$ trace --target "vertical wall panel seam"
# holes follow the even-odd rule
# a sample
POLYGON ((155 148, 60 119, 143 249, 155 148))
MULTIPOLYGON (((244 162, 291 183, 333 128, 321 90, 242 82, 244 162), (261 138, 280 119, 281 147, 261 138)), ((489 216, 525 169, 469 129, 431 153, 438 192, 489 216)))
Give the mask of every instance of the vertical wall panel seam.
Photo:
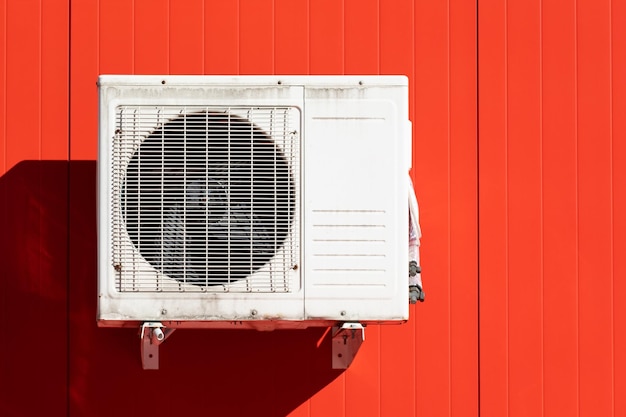
POLYGON ((70 417, 70 411, 71 397, 70 393, 71 385, 71 347, 70 292, 71 288, 70 283, 71 259, 70 255, 71 247, 71 184, 71 152, 72 132, 71 128, 72 114, 72 48, 72 2, 75 0, 67 0, 68 26, 68 36, 67 45, 68 49, 67 74, 68 78, 67 83, 67 120, 68 132, 67 155, 68 160, 66 174, 66 186, 67 192, 66 197, 67 201, 66 220, 66 231, 67 235, 66 244, 66 335, 66 416, 70 417))
POLYGON ((540 143, 539 150, 539 166, 540 172, 539 176, 540 196, 541 200, 539 218, 541 237, 539 243, 541 245, 539 250, 541 266, 540 273, 541 286, 540 303, 540 317, 541 359, 541 415, 544 416, 546 412, 545 407, 546 403, 545 392, 546 387, 545 380, 545 314, 545 268, 544 245, 545 233, 544 212, 543 208, 544 204, 543 198, 544 182, 543 184, 544 172, 544 163, 543 152, 544 146, 543 123, 543 30, 543 0, 539 0, 539 98, 539 139, 540 143))
POLYGON ((240 0, 237 0, 237 27, 236 31, 237 35, 237 75, 241 74, 241 44, 240 39, 241 41, 241 7, 240 0))
MULTIPOLYGON (((101 48, 100 41, 100 25, 101 27, 100 20, 100 0, 96 0, 96 44, 98 49, 96 55, 96 66, 97 72, 99 75, 100 71, 100 52, 101 48)), ((133 1, 133 6, 134 4, 134 0, 133 1)), ((134 37, 134 32, 133 35, 134 37)))
POLYGON ((131 52, 131 68, 132 74, 135 74, 135 45, 136 41, 135 30, 135 0, 131 0, 131 36, 132 36, 130 44, 131 52))
POLYGON ((615 330, 614 281, 615 277, 614 270, 614 190, 613 176, 614 171, 613 158, 613 45, 612 14, 612 1, 608 1, 609 15, 608 13, 609 36, 609 163, 610 167, 609 171, 610 213, 610 264, 611 278, 610 282, 611 300, 611 306, 610 310, 611 316, 611 327, 612 331, 611 338, 611 372, 612 376, 611 381, 611 394, 612 398, 611 405, 611 414, 615 415, 615 330))
MULTIPOLYGON (((131 6, 130 27, 130 31, 132 39, 131 40, 132 45, 130 50, 131 56, 130 61, 131 59, 131 69, 134 75, 135 73, 137 55, 135 52, 135 46, 137 42, 137 36, 134 34, 137 29, 137 23, 136 25, 137 18, 137 14, 135 9, 136 3, 135 5, 135 0, 131 0, 131 6)), ((98 56, 100 56, 100 50, 98 50, 98 56)), ((98 22, 100 21, 100 17, 98 15, 98 22)))
POLYGON ((344 74, 346 73, 346 4, 345 0, 341 0, 341 73, 344 74))
POLYGON ((478 417, 481 416, 481 334, 481 316, 480 300, 481 288, 480 262, 481 256, 480 233, 481 228, 480 203, 480 125, 480 70, 479 59, 480 55, 479 30, 479 12, 480 0, 475 0, 475 79, 476 97, 476 129, 475 133, 476 137, 476 249, 477 301, 477 323, 476 325, 477 337, 477 409, 478 417))
POLYGON ((376 61, 377 65, 376 72, 377 75, 380 75, 380 67, 381 69, 380 61, 381 63, 380 54, 380 33, 381 29, 380 22, 380 1, 376 0, 376 31, 377 29, 376 36, 376 57, 377 57, 376 61))
POLYGON ((382 357, 381 353, 382 343, 382 331, 379 331, 379 336, 377 342, 378 346, 377 347, 378 352, 377 357, 378 376, 377 380, 378 386, 378 411, 377 415, 380 417, 382 416, 382 386, 380 377, 382 369, 382 357))
POLYGON ((202 70, 201 74, 206 74, 206 49, 205 51, 206 45, 206 5, 203 0, 201 3, 201 11, 202 15, 201 20, 201 34, 202 32, 201 47, 202 64, 201 66, 202 70))
MULTIPOLYGON (((39 0, 38 5, 38 23, 37 27, 38 31, 38 48, 37 55, 38 79, 39 85, 37 90, 38 104, 38 121, 37 125, 38 133, 38 160, 41 161, 43 154, 43 131, 42 127, 43 119, 43 75, 42 77, 43 69, 43 7, 42 0, 39 0)), ((43 216, 40 212, 38 218, 39 222, 38 239, 37 262, 39 278, 42 277, 42 251, 45 245, 44 244, 42 230, 44 226, 43 216)), ((42 191, 42 178, 41 171, 39 171, 37 181, 39 195, 42 191)))
POLYGON ((272 5, 272 20, 271 24, 272 30, 272 74, 276 74, 276 67, 277 69, 276 62, 276 38, 277 40, 276 31, 276 5, 275 0, 272 0, 271 7, 272 5))
POLYGON ((575 136, 574 140, 576 164, 576 175, 575 179, 576 199, 576 206, 575 210, 576 222, 576 280, 576 304, 577 336, 576 334, 577 342, 576 350, 577 362, 577 415, 580 415, 581 398, 580 391, 580 370, 581 366, 580 361, 580 265, 580 218, 579 201, 580 197, 579 184, 579 158, 578 145, 579 137, 578 132, 579 128, 578 107, 578 0, 574 0, 574 87, 574 112, 575 124, 574 128, 575 136))
POLYGON ((4 173, 7 167, 7 93, 6 95, 7 87, 7 19, 7 3, 5 0, 4 5, 4 11, 3 15, 4 19, 3 24, 3 33, 4 37, 3 40, 4 44, 3 51, 3 78, 2 82, 3 88, 3 103, 4 107, 3 109, 4 113, 3 138, 3 161, 2 172, 4 173))
POLYGON ((540 162, 539 167, 540 171, 539 180, 539 196, 540 200, 539 213, 539 220, 540 224, 539 228, 540 234, 539 248, 540 258, 540 266, 539 270, 540 276, 540 344, 541 366, 541 415, 545 417, 545 367, 544 363, 545 359, 544 344, 544 292, 545 284, 544 261, 544 213, 543 208, 544 204, 543 197, 543 177, 543 153, 544 139, 543 132, 544 128, 543 111, 543 0, 539 0, 539 127, 539 160, 540 162))
POLYGON ((276 15, 276 1, 272 0, 272 21, 271 23, 273 31, 272 32, 272 74, 276 74, 276 20, 277 22, 276 15))
POLYGON ((447 140, 447 162, 447 199, 446 203, 447 207, 447 252, 446 256, 447 260, 447 271, 446 275, 447 281, 447 344, 448 352, 447 357, 448 387, 448 406, 447 415, 450 416, 452 408, 452 353, 451 349, 452 339, 451 322, 452 318, 451 299, 451 281, 452 261, 451 257, 452 247, 452 239, 451 190, 452 177, 451 158, 452 137, 451 130, 451 53, 450 0, 446 0, 446 5, 446 38, 447 79, 447 109, 446 120, 447 140))
POLYGON ((509 414, 510 398, 510 384, 509 337, 509 254, 509 217, 508 168, 508 88, 508 0, 504 0, 504 66, 503 70, 504 74, 504 157, 504 161, 505 165, 504 172, 505 185, 504 189, 505 215, 505 228, 504 232, 505 242, 505 252, 504 257, 505 275, 504 279, 505 283, 505 332, 504 336, 505 340, 505 351, 506 373, 505 381, 506 387, 506 409, 507 415, 509 414))
POLYGON ((342 34, 341 44, 342 48, 342 69, 341 74, 345 75, 346 71, 345 70, 346 64, 345 66, 346 58, 346 41, 345 43, 346 35, 346 25, 345 18, 346 20, 345 5, 345 0, 341 0, 342 28, 341 34, 342 34))
MULTIPOLYGON (((2 9, 2 29, 1 49, 2 53, 1 60, 2 70, 0 82, 1 89, 0 93, 3 104, 1 119, 3 125, 0 139, 3 152, 0 164, 0 175, 6 175, 6 153, 7 149, 6 145, 7 141, 7 101, 6 97, 7 85, 6 81, 7 63, 6 53, 7 45, 7 7, 6 0, 0 0, 2 9)), ((0 189, 0 222, 6 225, 6 220, 8 216, 6 208, 7 204, 6 192, 5 189, 0 189)), ((4 313, 7 305, 8 295, 8 291, 5 290, 0 293, 0 313, 4 313)), ((6 360, 0 361, 0 370, 6 369, 6 360)), ((0 288, 5 289, 4 281, 0 288)))
MULTIPOLYGON (((38 91, 38 104, 39 108, 38 121, 38 159, 42 160, 43 136, 42 126, 43 116, 43 99, 42 101, 43 93, 42 94, 43 86, 42 82, 43 66, 43 55, 42 51, 43 43, 43 7, 42 0, 39 0, 38 5, 38 28, 39 34, 38 67, 39 86, 38 91)), ((42 248, 42 237, 40 233, 39 239, 40 249, 42 248)), ((39 262, 39 267, 41 267, 41 262, 39 262)))
POLYGON ((310 9, 311 5, 310 0, 307 0, 306 4, 307 24, 307 74, 311 74, 311 16, 310 9))
POLYGON ((272 0, 272 26, 271 24, 272 32, 272 74, 276 76, 276 38, 277 40, 276 33, 276 9, 275 0, 272 0))
POLYGON ((166 55, 167 63, 167 75, 171 74, 171 11, 170 4, 171 0, 168 0, 166 4, 166 12, 167 22, 166 29, 167 33, 166 37, 167 41, 166 49, 167 53, 166 55))

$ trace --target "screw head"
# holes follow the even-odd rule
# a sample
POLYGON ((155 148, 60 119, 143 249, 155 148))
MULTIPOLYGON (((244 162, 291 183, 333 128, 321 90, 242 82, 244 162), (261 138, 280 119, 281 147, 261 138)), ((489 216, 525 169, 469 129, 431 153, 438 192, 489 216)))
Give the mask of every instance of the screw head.
POLYGON ((162 309, 161 311, 161 315, 165 315, 167 314, 167 310, 166 309, 162 309))

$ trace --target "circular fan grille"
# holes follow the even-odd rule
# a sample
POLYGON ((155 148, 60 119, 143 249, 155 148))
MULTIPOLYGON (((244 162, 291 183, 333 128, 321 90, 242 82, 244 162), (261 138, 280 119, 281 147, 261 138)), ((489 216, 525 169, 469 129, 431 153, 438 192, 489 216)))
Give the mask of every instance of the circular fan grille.
POLYGON ((132 157, 128 165, 121 195, 122 212, 130 238, 136 248, 151 265, 171 278, 194 285, 214 285, 227 283, 244 278, 255 272, 270 260, 286 239, 294 212, 294 191, 288 163, 281 151, 266 133, 248 120, 228 113, 202 112, 185 114, 171 120, 151 133, 141 144, 132 157))

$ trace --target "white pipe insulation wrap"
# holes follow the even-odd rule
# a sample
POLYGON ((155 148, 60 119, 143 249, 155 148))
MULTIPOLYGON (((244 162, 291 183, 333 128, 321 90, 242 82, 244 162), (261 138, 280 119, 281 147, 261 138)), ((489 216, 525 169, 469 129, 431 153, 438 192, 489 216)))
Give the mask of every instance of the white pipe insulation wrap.
POLYGON ((422 287, 419 249, 421 234, 421 229, 419 223, 419 208, 413 184, 409 176, 409 263, 415 262, 415 271, 411 271, 409 277, 409 286, 418 286, 421 293, 422 287))

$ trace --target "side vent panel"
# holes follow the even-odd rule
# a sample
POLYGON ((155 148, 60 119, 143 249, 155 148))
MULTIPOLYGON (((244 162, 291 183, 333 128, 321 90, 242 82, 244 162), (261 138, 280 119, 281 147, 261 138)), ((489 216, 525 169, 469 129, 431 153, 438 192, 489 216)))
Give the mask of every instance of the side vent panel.
POLYGON ((379 277, 387 271, 387 256, 386 251, 387 241, 385 215, 385 210, 314 210, 312 214, 312 233, 310 247, 312 256, 315 263, 311 272, 315 274, 317 284, 330 285, 357 285, 378 284, 379 277))
MULTIPOLYGON (((407 230, 408 213, 406 152, 396 104, 389 100, 365 100, 354 91, 337 92, 330 100, 325 89, 307 89, 305 125, 308 139, 313 135, 315 140, 305 140, 304 152, 307 158, 307 174, 304 178, 306 220, 304 249, 305 259, 305 315, 314 318, 336 315, 352 321, 366 315, 375 316, 388 314, 391 310, 384 307, 389 300, 398 299, 408 281, 407 230)), ((405 303, 398 302, 397 316, 401 317, 404 313, 401 306, 405 303)))

